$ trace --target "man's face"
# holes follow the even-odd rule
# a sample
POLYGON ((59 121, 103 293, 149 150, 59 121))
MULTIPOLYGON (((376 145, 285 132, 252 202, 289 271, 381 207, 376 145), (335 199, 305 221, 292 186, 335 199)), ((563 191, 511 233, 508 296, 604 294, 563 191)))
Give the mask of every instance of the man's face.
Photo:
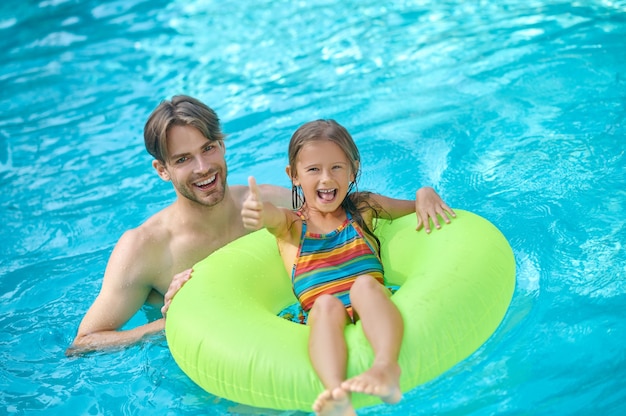
POLYGON ((175 125, 169 129, 167 139, 168 158, 165 162, 165 166, 158 162, 156 168, 163 180, 171 180, 178 195, 196 203, 209 207, 219 204, 223 200, 226 190, 227 167, 224 156, 225 152, 224 142, 210 141, 198 130, 191 126, 183 126, 175 125))

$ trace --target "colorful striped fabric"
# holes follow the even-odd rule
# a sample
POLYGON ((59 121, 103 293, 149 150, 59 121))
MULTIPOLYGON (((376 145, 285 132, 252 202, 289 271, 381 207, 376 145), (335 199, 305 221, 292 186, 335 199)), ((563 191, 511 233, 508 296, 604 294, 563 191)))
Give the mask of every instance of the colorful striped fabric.
POLYGON ((308 312, 312 307, 317 297, 323 294, 331 294, 339 298, 344 304, 349 315, 353 317, 349 293, 351 287, 357 277, 364 274, 370 274, 384 285, 382 265, 378 256, 362 230, 348 212, 347 218, 341 226, 327 234, 318 234, 307 232, 305 219, 302 217, 302 233, 299 250, 292 271, 292 281, 294 292, 304 310, 308 312))

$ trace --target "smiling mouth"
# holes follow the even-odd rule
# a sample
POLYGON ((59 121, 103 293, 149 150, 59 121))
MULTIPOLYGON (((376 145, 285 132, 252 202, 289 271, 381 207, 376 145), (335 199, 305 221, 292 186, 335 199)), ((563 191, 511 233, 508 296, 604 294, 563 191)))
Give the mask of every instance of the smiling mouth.
POLYGON ((335 189, 329 189, 325 190, 318 190, 317 192, 318 196, 321 200, 329 202, 334 200, 336 196, 337 190, 335 189))
POLYGON ((213 184, 214 184, 216 180, 217 174, 214 174, 214 175, 210 177, 205 180, 199 182, 195 182, 194 185, 195 186, 203 190, 208 188, 213 184))

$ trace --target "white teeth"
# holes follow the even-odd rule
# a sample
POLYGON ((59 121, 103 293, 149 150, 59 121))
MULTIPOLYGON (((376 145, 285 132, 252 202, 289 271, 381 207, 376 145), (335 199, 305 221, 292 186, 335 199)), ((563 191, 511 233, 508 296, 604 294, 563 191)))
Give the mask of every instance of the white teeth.
POLYGON ((215 180, 216 176, 217 175, 215 175, 210 178, 206 180, 201 182, 197 182, 196 185, 199 186, 203 186, 207 185, 211 183, 215 180))
POLYGON ((332 193, 336 190, 332 189, 329 189, 331 190, 318 190, 318 192, 323 193, 332 193))

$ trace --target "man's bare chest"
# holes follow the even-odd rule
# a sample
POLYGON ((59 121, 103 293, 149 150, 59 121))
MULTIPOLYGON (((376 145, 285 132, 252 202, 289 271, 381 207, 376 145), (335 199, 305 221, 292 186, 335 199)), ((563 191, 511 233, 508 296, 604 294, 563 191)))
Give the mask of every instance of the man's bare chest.
POLYGON ((171 269, 172 275, 188 269, 214 252, 232 241, 244 235, 245 231, 242 226, 242 230, 231 230, 227 233, 214 234, 210 235, 195 235, 173 241, 169 248, 170 250, 169 256, 171 260, 171 269))

